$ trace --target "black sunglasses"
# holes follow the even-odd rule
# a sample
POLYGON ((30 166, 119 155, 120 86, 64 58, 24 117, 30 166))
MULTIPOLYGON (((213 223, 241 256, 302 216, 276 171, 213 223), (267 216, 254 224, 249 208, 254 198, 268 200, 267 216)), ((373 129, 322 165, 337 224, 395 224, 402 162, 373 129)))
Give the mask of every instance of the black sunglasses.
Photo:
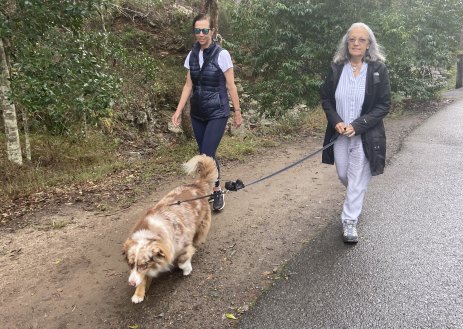
POLYGON ((210 28, 204 28, 202 29, 198 28, 194 28, 194 33, 196 34, 200 34, 202 32, 204 35, 208 35, 210 30, 212 29, 210 28))

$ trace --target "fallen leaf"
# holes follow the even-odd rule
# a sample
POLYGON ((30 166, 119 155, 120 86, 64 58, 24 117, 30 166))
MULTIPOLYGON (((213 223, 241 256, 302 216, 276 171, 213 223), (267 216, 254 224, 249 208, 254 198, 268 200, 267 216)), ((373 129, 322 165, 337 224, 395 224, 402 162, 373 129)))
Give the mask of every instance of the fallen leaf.
POLYGON ((133 325, 129 325, 128 327, 131 329, 138 329, 139 327, 139 325, 137 324, 133 325))
POLYGON ((232 313, 227 313, 225 314, 226 318, 234 320, 238 320, 237 319, 232 313))

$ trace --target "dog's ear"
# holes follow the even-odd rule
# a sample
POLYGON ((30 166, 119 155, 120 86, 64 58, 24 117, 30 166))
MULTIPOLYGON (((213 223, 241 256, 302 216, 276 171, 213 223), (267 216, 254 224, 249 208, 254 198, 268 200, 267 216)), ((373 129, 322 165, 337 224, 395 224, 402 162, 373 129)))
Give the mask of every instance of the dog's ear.
POLYGON ((170 251, 164 243, 157 242, 159 243, 154 244, 151 250, 152 252, 152 258, 155 258, 162 259, 167 262, 170 263, 173 261, 172 257, 172 253, 168 252, 170 251))
POLYGON ((162 258, 163 256, 161 252, 160 254, 159 239, 155 238, 151 238, 149 239, 148 239, 151 253, 150 260, 154 260, 156 258, 162 258))
POLYGON ((155 258, 165 258, 165 253, 159 246, 155 246, 151 251, 152 251, 152 256, 149 258, 153 260, 155 258))
POLYGON ((130 239, 127 239, 124 243, 122 249, 122 255, 127 256, 128 252, 128 250, 130 247, 130 245, 134 242, 130 239))
POLYGON ((201 176, 201 172, 202 174, 205 170, 205 167, 203 162, 198 162, 197 166, 196 167, 196 171, 197 175, 201 176))

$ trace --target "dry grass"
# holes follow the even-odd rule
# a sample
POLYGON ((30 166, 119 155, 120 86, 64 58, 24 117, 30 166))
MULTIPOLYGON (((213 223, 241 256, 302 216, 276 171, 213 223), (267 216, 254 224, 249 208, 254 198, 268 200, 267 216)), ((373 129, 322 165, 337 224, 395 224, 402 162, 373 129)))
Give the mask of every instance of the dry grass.
POLYGON ((302 112, 297 115, 289 115, 282 118, 273 126, 269 130, 268 128, 267 134, 283 137, 283 138, 288 137, 290 138, 294 135, 301 133, 321 133, 325 131, 326 125, 326 118, 324 112, 320 106, 313 109, 306 110, 302 112))
POLYGON ((310 131, 313 132, 318 133, 322 133, 325 131, 326 127, 326 117, 324 112, 320 105, 307 114, 304 119, 304 127, 310 131))
MULTIPOLYGON (((33 136, 31 141, 33 158, 32 162, 27 162, 22 166, 17 166, 6 159, 5 149, 1 149, 0 158, 0 200, 13 200, 18 197, 53 190, 61 186, 84 183, 90 181, 95 184, 106 179, 111 174, 126 171, 134 173, 141 182, 161 175, 168 176, 178 172, 180 163, 184 162, 197 152, 197 146, 193 140, 187 141, 178 138, 171 141, 160 141, 153 152, 135 159, 124 156, 121 150, 124 146, 120 139, 95 132, 85 140, 71 141, 65 139, 48 136, 33 136)), ((297 118, 283 120, 270 130, 264 133, 254 134, 249 132, 241 135, 234 135, 226 134, 221 143, 218 152, 221 159, 231 161, 236 160, 241 161, 261 148, 272 147, 276 146, 282 138, 289 138, 303 131, 319 132, 324 129, 325 122, 323 111, 318 108, 297 118)), ((5 145, 4 137, 0 136, 0 145, 5 145)), ((138 143, 143 143, 141 136, 138 143)))
MULTIPOLYGON (((2 186, 0 193, 0 198, 14 198, 20 195, 26 195, 64 184, 100 177, 110 171, 117 170, 122 164, 111 156, 116 147, 115 143, 100 134, 94 134, 85 140, 73 141, 51 136, 31 136, 32 161, 26 161, 22 166, 18 166, 8 161, 4 149, 0 155, 0 182, 2 186)), ((1 140, 0 144, 5 146, 5 141, 1 140)))

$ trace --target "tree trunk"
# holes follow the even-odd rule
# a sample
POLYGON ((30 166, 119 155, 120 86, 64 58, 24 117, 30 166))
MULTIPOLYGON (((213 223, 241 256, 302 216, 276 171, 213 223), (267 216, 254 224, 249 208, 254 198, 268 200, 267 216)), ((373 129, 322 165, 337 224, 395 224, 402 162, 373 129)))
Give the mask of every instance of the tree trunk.
POLYGON ((22 158, 18 127, 17 122, 15 105, 8 100, 8 95, 10 91, 9 71, 6 59, 5 50, 3 45, 3 41, 0 37, 0 106, 2 110, 4 119, 7 142, 7 150, 8 160, 9 160, 22 166, 22 158))
POLYGON ((19 108, 19 109, 22 114, 23 121, 24 139, 25 152, 25 156, 28 161, 31 161, 31 148, 29 132, 28 119, 28 115, 27 111, 23 108, 19 108))
POLYGON ((202 13, 207 14, 210 16, 211 22, 211 27, 215 29, 214 32, 214 39, 217 37, 219 28, 218 25, 218 1, 216 0, 204 0, 202 9, 202 13))
POLYGON ((461 54, 457 56, 457 66, 456 85, 456 89, 458 89, 462 87, 463 85, 463 54, 461 54))

